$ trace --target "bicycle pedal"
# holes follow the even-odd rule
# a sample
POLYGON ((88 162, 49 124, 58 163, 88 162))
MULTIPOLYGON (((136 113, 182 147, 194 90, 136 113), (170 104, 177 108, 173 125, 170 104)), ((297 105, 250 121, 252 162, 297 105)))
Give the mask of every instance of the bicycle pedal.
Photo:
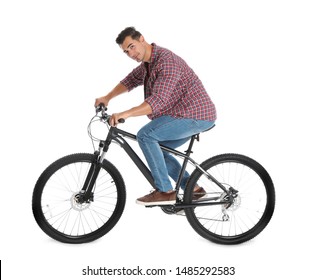
POLYGON ((168 206, 162 206, 161 208, 163 212, 170 215, 175 214, 179 215, 184 214, 184 209, 182 208, 176 208, 175 205, 169 205, 171 206, 166 205, 168 206))

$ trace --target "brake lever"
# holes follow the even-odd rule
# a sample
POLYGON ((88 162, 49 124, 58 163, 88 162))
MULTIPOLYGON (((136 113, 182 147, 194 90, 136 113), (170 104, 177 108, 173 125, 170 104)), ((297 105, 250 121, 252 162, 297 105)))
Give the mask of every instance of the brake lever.
POLYGON ((105 103, 100 103, 96 108, 96 113, 100 113, 98 112, 102 111, 102 113, 106 111, 107 111, 107 107, 103 104, 105 103))
MULTIPOLYGON (((106 120, 104 119, 106 119, 105 116, 105 111, 107 111, 107 107, 103 104, 105 103, 100 103, 96 108, 96 113, 98 113, 102 111, 101 116, 102 114, 102 119, 106 120)), ((117 121, 120 123, 125 123, 125 119, 122 118, 117 121)), ((109 119, 111 118, 108 118, 108 120, 109 123, 109 119)), ((108 117, 110 116, 107 115, 107 117, 108 117)))

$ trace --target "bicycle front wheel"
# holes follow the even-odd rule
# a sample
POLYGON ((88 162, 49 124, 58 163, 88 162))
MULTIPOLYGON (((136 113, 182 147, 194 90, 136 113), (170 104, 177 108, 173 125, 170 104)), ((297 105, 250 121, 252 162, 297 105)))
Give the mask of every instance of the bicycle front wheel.
POLYGON ((184 203, 191 203, 196 196, 193 191, 196 185, 205 189, 206 194, 194 202, 201 203, 203 206, 199 206, 185 209, 186 216, 189 222, 196 232, 205 238, 213 242, 223 244, 238 244, 250 240, 260 233, 266 226, 269 222, 273 214, 275 205, 275 193, 273 183, 268 173, 259 163, 248 157, 236 154, 224 154, 209 159, 200 165, 202 168, 224 186, 227 190, 231 189, 236 190, 233 203, 223 203, 229 200, 226 191, 224 191, 205 174, 201 170, 197 169, 193 172, 188 182, 184 195, 184 203), (210 201, 218 202, 223 204, 206 205, 202 204, 210 201))
POLYGON ((111 230, 119 220, 123 212, 126 198, 126 194, 124 182, 118 170, 109 162, 104 160, 99 174, 94 185, 93 194, 93 199, 85 203, 79 203, 77 197, 84 184, 91 165, 94 159, 94 155, 90 154, 73 154, 62 158, 53 163, 42 173, 37 182, 33 192, 32 207, 34 216, 37 223, 44 232, 51 237, 59 241, 67 243, 83 243, 92 241, 102 236, 111 230))

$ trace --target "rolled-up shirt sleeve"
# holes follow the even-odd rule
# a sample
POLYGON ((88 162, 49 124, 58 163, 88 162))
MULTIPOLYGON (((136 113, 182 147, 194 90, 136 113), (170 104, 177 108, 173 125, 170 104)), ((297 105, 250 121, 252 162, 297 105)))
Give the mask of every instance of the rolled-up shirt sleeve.
POLYGON ((152 90, 152 94, 144 100, 151 106, 153 112, 152 115, 155 115, 163 112, 171 108, 179 101, 179 97, 176 90, 175 90, 181 77, 181 68, 171 61, 163 61, 157 68, 158 72, 157 79, 156 79, 152 90))
POLYGON ((144 84, 144 80, 146 73, 146 72, 143 65, 140 65, 137 67, 130 73, 121 81, 119 82, 122 84, 130 91, 138 86, 140 86, 144 84))

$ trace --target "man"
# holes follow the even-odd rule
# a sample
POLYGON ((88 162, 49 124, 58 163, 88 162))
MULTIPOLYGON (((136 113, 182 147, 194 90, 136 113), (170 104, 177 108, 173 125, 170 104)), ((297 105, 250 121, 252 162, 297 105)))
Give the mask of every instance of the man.
MULTIPOLYGON (((133 27, 128 27, 118 35, 116 42, 127 56, 141 64, 136 68, 111 91, 105 96, 96 99, 95 106, 101 103, 107 105, 111 99, 140 85, 144 85, 145 101, 140 105, 119 113, 114 113, 110 120, 110 126, 116 126, 119 119, 146 115, 152 120, 137 132, 137 139, 146 159, 155 182, 156 190, 147 195, 136 200, 137 204, 148 205, 163 205, 175 203, 176 195, 168 176, 176 182, 180 173, 181 165, 172 155, 160 149, 159 143, 171 148, 177 148, 189 140, 192 135, 199 133, 212 127, 216 119, 216 110, 202 83, 192 69, 188 66, 184 60, 172 52, 155 44, 150 44, 146 42, 142 34, 133 27)), ((190 175, 186 172, 180 187, 184 189, 190 175)), ((204 189, 197 186, 194 192, 199 193, 204 189)))

